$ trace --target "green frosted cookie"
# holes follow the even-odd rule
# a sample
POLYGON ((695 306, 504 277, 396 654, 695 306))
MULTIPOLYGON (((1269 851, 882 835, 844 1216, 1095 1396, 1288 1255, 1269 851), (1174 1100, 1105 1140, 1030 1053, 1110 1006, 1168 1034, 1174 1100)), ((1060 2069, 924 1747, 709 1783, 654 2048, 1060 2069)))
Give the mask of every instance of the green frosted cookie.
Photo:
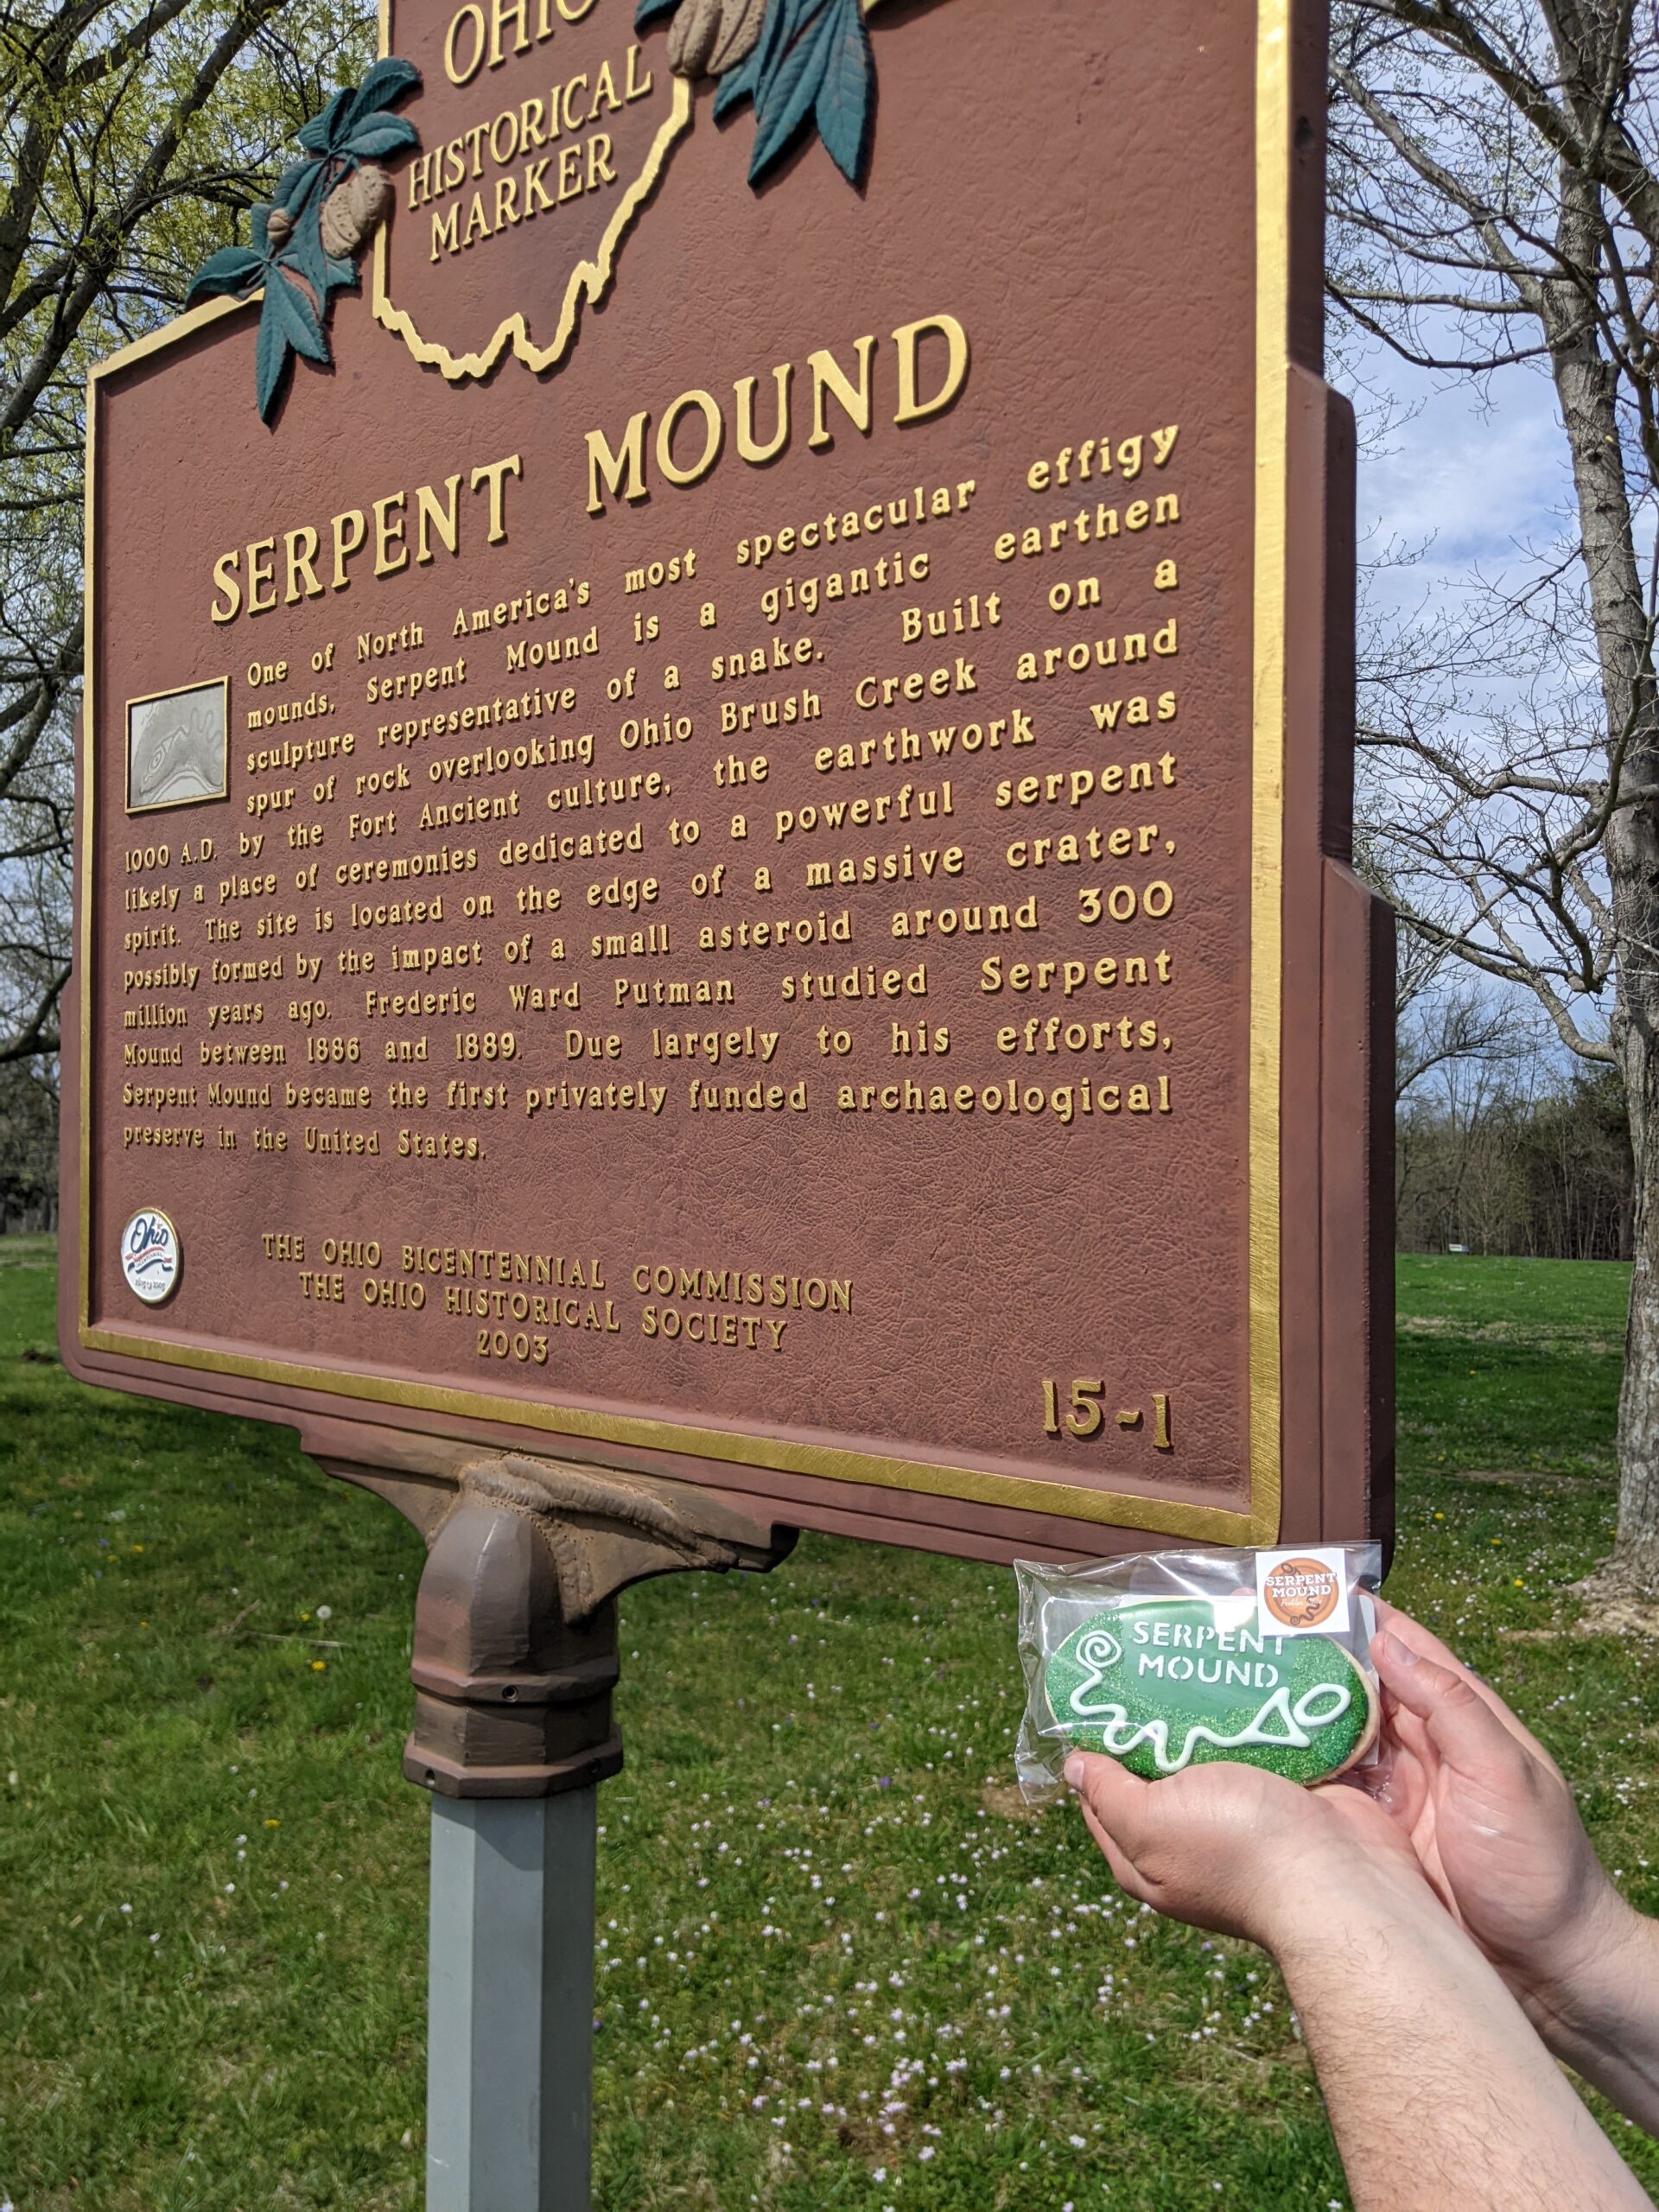
POLYGON ((1378 1709, 1371 1686, 1354 1658, 1332 1637, 1317 1634, 1286 1637, 1259 1633, 1254 1602, 1237 1599, 1136 1599, 1103 1609, 1072 1631, 1046 1663, 1044 1688, 1056 1732, 1083 1750, 1103 1752, 1150 1780, 1195 1764, 1225 1759, 1252 1764, 1306 1784, 1337 1775, 1363 1754, 1375 1733, 1378 1709))

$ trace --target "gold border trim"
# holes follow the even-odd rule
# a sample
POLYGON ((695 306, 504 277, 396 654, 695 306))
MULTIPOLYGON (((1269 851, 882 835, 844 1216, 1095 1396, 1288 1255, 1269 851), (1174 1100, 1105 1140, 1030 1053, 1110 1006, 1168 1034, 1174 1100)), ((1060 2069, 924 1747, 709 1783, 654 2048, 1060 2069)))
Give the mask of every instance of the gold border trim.
POLYGON ((84 618, 80 749, 77 794, 78 850, 74 867, 74 973, 79 1007, 78 1026, 79 1055, 78 1157, 79 1189, 78 1333, 84 1346, 89 1340, 92 1271, 91 1224, 92 1153, 91 1123, 92 1039, 92 1011, 95 944, 90 874, 94 845, 98 731, 97 715, 96 535, 99 385, 104 379, 170 349, 263 300, 263 289, 246 299, 219 298, 207 302, 149 332, 91 366, 87 374, 86 410, 86 432, 83 528, 84 618))
POLYGON ((1249 1508, 1243 1510, 1140 1496, 639 1417, 628 1417, 123 1335, 90 1325, 93 928, 91 889, 97 746, 94 550, 98 382, 255 302, 214 301, 182 316, 97 365, 89 374, 85 542, 86 621, 77 931, 80 1010, 79 1340, 87 1351, 308 1389, 330 1397, 384 1404, 842 1482, 967 1500, 1023 1511, 1221 1544, 1271 1545, 1280 1535, 1281 1494, 1281 1354, 1280 1336, 1281 1085, 1289 261, 1291 0, 1259 0, 1255 100, 1255 470, 1252 709, 1251 1045, 1249 1073, 1249 1508))
POLYGON ((94 940, 91 883, 95 847, 94 791, 98 734, 95 707, 96 629, 95 524, 96 520, 99 380, 105 365, 94 365, 88 374, 86 401, 86 448, 83 510, 83 685, 76 777, 76 849, 73 857, 72 882, 74 904, 73 987, 77 997, 79 1047, 77 1160, 78 1185, 77 1321, 79 1341, 86 1345, 90 1319, 92 1181, 91 1137, 92 985, 94 940))
POLYGON ((983 1503, 1103 1524, 1157 1529, 1221 1543, 1255 1543, 1255 1516, 1251 1513, 955 1466, 642 1416, 594 1413, 577 1408, 237 1354, 83 1328, 80 1339, 86 1349, 445 1414, 487 1418, 500 1423, 702 1459, 732 1459, 746 1466, 983 1503))
MULTIPOLYGON (((263 286, 243 297, 226 297, 211 300, 178 315, 94 364, 88 372, 88 401, 97 383, 118 370, 124 370, 184 340, 217 322, 264 301, 263 286)), ((89 475, 86 513, 91 515, 91 480, 89 475)), ((89 461, 92 440, 89 416, 88 441, 89 461)))
POLYGON ((1256 80, 1256 174, 1255 477, 1253 638, 1250 1039, 1249 1057, 1249 1237, 1251 1516, 1258 1544, 1275 1542, 1280 1531, 1282 1494, 1281 1198, 1282 929, 1288 463, 1289 204, 1293 155, 1291 127, 1291 0, 1258 0, 1256 80))
MULTIPOLYGON (((229 677, 220 677, 128 699, 124 709, 125 764, 125 812, 129 817, 226 801, 229 796, 228 785, 230 764, 229 677), (221 692, 224 745, 224 784, 219 791, 193 798, 168 799, 137 807, 131 802, 131 713, 134 707, 162 699, 182 698, 194 692, 217 689, 221 692)), ((162 1209, 153 1208, 148 1211, 160 1212, 162 1209)))

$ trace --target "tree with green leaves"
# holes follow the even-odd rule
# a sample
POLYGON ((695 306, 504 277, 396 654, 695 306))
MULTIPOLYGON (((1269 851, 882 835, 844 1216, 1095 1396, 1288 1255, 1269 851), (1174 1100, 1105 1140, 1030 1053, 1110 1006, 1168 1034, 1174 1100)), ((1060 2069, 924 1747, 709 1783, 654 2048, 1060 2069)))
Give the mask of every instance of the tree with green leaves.
POLYGON ((374 38, 370 11, 335 0, 15 0, 0 11, 0 1062, 35 1059, 56 1050, 59 1003, 68 968, 68 864, 72 822, 71 727, 81 677, 81 514, 86 374, 92 362, 179 313, 197 266, 246 234, 245 212, 269 192, 302 125, 368 67, 374 38))

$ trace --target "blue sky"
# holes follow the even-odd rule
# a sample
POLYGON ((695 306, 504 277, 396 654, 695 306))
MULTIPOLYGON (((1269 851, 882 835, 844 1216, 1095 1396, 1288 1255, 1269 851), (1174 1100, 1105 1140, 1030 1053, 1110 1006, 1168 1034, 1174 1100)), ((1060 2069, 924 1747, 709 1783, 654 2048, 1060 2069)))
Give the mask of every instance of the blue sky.
MULTIPOLYGON (((1362 365, 1368 385, 1388 394, 1396 419, 1382 437, 1382 449, 1363 448, 1359 461, 1358 519, 1362 560, 1373 559, 1393 542, 1428 548, 1418 567, 1373 581, 1379 604, 1408 609, 1429 592, 1457 587, 1477 564, 1491 580, 1506 573, 1516 577, 1533 565, 1524 548, 1546 549, 1555 541, 1571 489, 1564 439, 1548 377, 1529 366, 1515 366, 1484 381, 1417 370, 1378 348, 1362 365)), ((1365 391, 1353 394, 1364 420, 1375 421, 1380 410, 1365 391)))
MULTIPOLYGON (((1351 390, 1363 416, 1357 511, 1363 594, 1374 610, 1408 624, 1426 610, 1455 618, 1471 576, 1514 590, 1556 560, 1573 524, 1568 457, 1551 381, 1539 368, 1517 365, 1484 380, 1413 368, 1377 346, 1353 364, 1364 388, 1356 390, 1342 363, 1332 364, 1333 380, 1351 390), (1413 556, 1408 565, 1390 565, 1391 550, 1413 556)), ((1514 999, 1517 1022, 1535 1032, 1543 1060, 1563 1069, 1580 1065, 1557 1040, 1530 995, 1493 982, 1484 988, 1514 999)), ((1585 1003, 1577 1009, 1580 1027, 1592 1035, 1605 1033, 1606 1007, 1585 1003)), ((1508 688, 1501 677, 1492 681, 1491 696, 1508 688)), ((1515 692, 1525 689, 1525 677, 1517 672, 1515 692)))

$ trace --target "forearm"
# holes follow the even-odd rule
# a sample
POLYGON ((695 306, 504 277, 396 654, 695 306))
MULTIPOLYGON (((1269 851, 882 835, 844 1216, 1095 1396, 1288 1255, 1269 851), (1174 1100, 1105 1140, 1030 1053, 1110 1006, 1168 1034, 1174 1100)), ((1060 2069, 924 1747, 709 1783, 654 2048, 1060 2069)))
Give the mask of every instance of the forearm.
POLYGON ((1320 1906, 1317 1892, 1299 1900, 1294 1928, 1276 1949, 1325 2096, 1357 2212, 1441 2212, 1454 2202, 1462 2212, 1555 2212, 1568 2203, 1587 2212, 1652 2212, 1647 2197, 1565 2079, 1500 1978, 1430 1895, 1402 1887, 1381 1889, 1357 1905, 1345 1897, 1320 1906))
POLYGON ((1544 1986, 1519 1988, 1528 2014, 1553 2051, 1650 2135, 1659 2138, 1659 1926, 1609 1891, 1607 1902, 1576 1966, 1544 1986))

